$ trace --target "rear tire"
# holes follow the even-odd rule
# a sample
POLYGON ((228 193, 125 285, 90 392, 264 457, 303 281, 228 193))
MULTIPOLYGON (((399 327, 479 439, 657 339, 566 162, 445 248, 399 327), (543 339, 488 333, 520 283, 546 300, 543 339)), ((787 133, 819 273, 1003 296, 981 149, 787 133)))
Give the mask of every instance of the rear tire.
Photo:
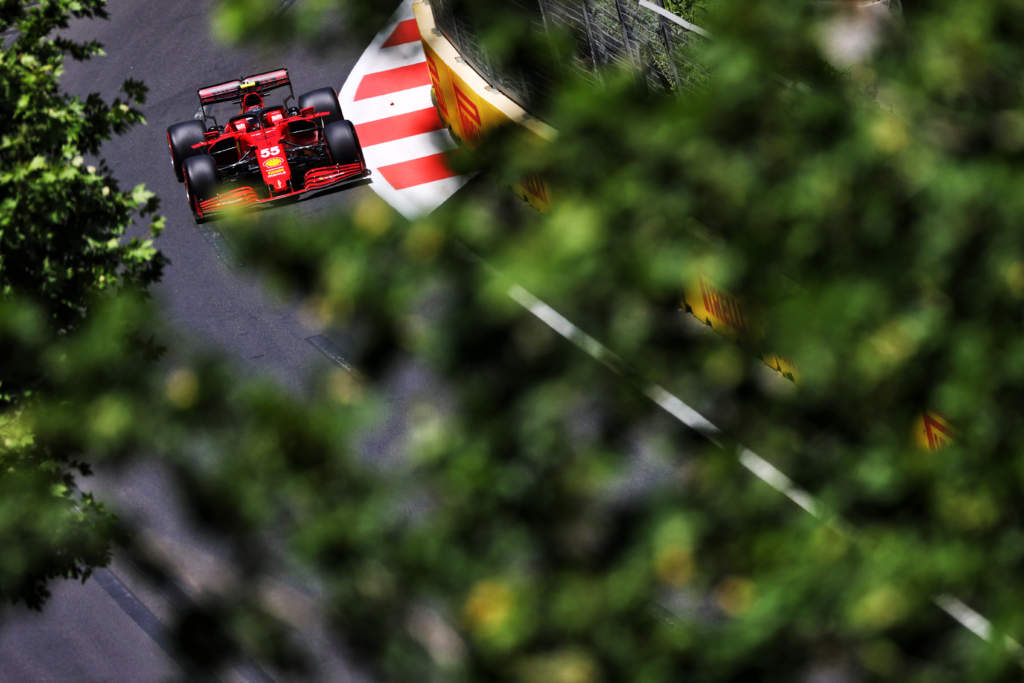
POLYGON ((326 145, 335 164, 341 164, 359 162, 365 167, 362 151, 354 126, 350 121, 343 120, 329 123, 324 127, 324 134, 326 145))
POLYGON ((167 129, 168 144, 170 149, 172 167, 179 182, 184 181, 182 166, 187 158, 202 153, 203 149, 192 149, 192 146, 205 140, 205 128, 201 121, 193 120, 174 124, 167 129))
POLYGON ((217 182, 216 167, 213 160, 209 155, 203 154, 186 158, 182 166, 187 198, 197 222, 204 220, 199 214, 199 203, 215 196, 217 192, 217 182))
POLYGON ((300 95, 298 102, 299 110, 312 106, 317 113, 327 113, 327 116, 321 117, 325 126, 332 122, 341 121, 343 117, 338 95, 334 88, 328 87, 319 89, 300 95))

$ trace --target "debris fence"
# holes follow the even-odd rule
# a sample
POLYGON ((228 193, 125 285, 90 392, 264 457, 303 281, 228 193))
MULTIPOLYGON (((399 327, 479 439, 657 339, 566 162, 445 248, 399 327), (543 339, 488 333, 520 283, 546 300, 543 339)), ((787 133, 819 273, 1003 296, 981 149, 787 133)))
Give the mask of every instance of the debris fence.
MULTIPOLYGON (((696 86, 705 76, 699 66, 687 57, 687 46, 704 38, 697 32, 671 21, 635 0, 504 0, 509 8, 520 11, 536 29, 547 32, 561 30, 569 34, 575 46, 573 68, 599 81, 603 67, 619 64, 635 67, 651 87, 658 89, 685 90, 696 86)), ((524 69, 498 69, 480 44, 479 33, 459 10, 460 0, 430 0, 438 29, 452 42, 462 57, 491 84, 527 109, 544 100, 551 91, 555 78, 554 67, 545 68, 536 64, 524 69)), ((654 0, 648 4, 663 7, 663 0, 654 0)))

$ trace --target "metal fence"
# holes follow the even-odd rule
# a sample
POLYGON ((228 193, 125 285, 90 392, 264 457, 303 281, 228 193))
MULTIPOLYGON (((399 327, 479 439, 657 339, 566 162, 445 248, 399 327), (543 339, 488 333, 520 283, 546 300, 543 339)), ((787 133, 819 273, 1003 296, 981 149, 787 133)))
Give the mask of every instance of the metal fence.
MULTIPOLYGON (((700 28, 683 22, 664 11, 664 0, 500 0, 499 6, 516 11, 530 23, 530 28, 547 33, 553 30, 566 30, 575 44, 573 64, 576 70, 599 80, 604 67, 617 64, 632 66, 653 89, 686 91, 698 86, 707 76, 705 69, 695 60, 691 59, 688 47, 705 38, 700 28)), ((552 93, 559 69, 542 59, 532 61, 530 65, 496 64, 480 44, 481 27, 473 27, 468 6, 474 0, 430 0, 438 27, 466 60, 492 85, 528 110, 533 111, 552 93)), ((901 13, 901 0, 803 0, 824 10, 838 6, 881 7, 890 12, 901 13)))
MULTIPOLYGON (((685 89, 692 86, 700 75, 696 65, 686 58, 686 45, 703 39, 700 35, 666 19, 633 0, 537 0, 546 24, 567 27, 576 39, 578 66, 597 74, 602 67, 614 64, 631 65, 639 68, 644 78, 655 88, 685 89)), ((663 9, 662 0, 655 0, 654 4, 663 9)))
MULTIPOLYGON (((503 0, 506 7, 519 11, 537 31, 565 30, 575 44, 573 65, 578 71, 600 80, 603 67, 618 64, 634 66, 651 86, 658 89, 688 89, 704 77, 699 67, 687 58, 686 46, 702 37, 642 6, 635 0, 503 0)), ((480 45, 481 32, 467 17, 472 14, 464 11, 463 0, 430 0, 437 26, 464 58, 492 85, 529 110, 545 101, 558 77, 554 63, 545 68, 541 59, 525 68, 515 65, 499 68, 480 45)), ((662 0, 654 0, 659 7, 662 0)))

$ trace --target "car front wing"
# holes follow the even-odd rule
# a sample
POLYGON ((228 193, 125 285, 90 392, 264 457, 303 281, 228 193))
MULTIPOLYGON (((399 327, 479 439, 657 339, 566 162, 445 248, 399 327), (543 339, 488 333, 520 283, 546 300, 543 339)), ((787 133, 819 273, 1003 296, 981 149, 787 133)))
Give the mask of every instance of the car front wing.
POLYGON ((204 218, 226 210, 260 205, 318 190, 338 185, 356 182, 369 176, 372 172, 359 162, 322 166, 310 169, 304 174, 303 185, 301 189, 275 194, 268 197, 260 197, 256 189, 250 186, 245 186, 219 193, 209 199, 198 202, 196 213, 197 217, 204 218))

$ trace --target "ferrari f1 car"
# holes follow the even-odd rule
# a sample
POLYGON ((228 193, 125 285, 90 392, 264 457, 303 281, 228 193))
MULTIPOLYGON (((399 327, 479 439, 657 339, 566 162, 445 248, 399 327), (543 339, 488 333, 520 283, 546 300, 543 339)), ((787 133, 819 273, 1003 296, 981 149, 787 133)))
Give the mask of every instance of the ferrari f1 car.
POLYGON ((296 102, 287 69, 280 69, 198 89, 201 118, 172 125, 166 130, 172 166, 179 182, 184 182, 188 201, 197 221, 203 221, 229 208, 255 206, 362 179, 369 175, 354 126, 343 117, 336 91, 332 88, 321 88, 301 95, 296 102), (222 126, 213 115, 212 106, 220 103, 241 104, 222 126), (270 91, 287 87, 289 94, 282 104, 272 106, 264 103, 264 96, 270 91))

